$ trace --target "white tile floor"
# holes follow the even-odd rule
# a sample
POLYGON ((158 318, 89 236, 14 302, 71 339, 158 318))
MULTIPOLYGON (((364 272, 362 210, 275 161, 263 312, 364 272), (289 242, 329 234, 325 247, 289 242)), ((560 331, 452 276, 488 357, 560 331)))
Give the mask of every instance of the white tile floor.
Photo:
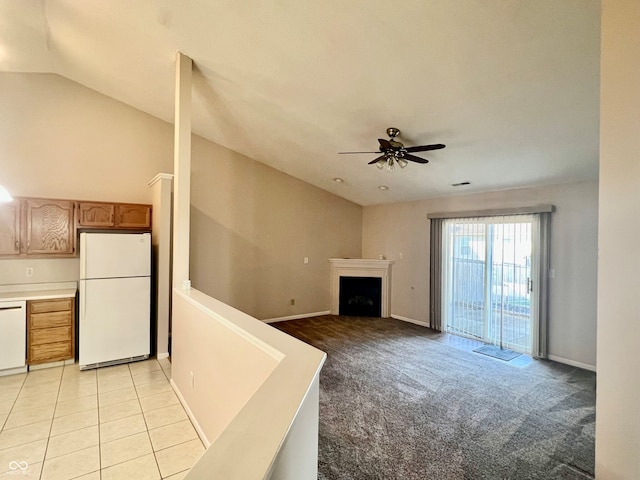
POLYGON ((182 479, 204 451, 204 447, 168 381, 170 374, 170 362, 152 359, 147 361, 81 372, 77 365, 38 370, 23 374, 0 377, 0 479, 82 480, 131 480, 182 479))

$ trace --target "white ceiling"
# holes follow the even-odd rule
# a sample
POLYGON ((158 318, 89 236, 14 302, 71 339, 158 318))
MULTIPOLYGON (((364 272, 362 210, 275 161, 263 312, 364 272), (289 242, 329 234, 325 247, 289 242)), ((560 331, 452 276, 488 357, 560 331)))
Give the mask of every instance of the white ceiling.
POLYGON ((173 115, 175 51, 183 52, 195 61, 193 129, 196 133, 275 168, 362 205, 421 199, 435 196, 596 179, 598 171, 600 1, 596 0, 346 0, 188 0, 0 0, 0 72, 54 72, 172 123, 173 115), (376 155, 337 155, 337 151, 374 151, 388 126, 400 128, 405 146, 446 143, 447 149, 417 155, 431 159, 428 165, 410 164, 407 168, 390 173, 366 164, 376 155), (454 188, 450 184, 470 180, 471 186, 454 188), (343 177, 345 183, 333 183, 332 177, 343 177), (376 188, 382 184, 390 186, 386 192, 376 188))

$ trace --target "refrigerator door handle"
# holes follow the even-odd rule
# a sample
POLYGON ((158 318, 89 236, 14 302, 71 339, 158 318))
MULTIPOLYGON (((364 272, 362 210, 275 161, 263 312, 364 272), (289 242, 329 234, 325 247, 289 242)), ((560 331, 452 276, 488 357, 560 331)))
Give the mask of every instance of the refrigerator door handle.
POLYGON ((83 323, 82 321, 86 319, 86 286, 85 281, 81 281, 80 284, 80 293, 79 297, 80 307, 80 322, 83 323))

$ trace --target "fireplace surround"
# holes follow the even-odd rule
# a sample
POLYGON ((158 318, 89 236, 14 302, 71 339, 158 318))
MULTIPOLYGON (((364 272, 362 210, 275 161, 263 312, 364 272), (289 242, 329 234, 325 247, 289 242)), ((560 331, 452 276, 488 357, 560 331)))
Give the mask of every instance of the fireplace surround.
POLYGON ((381 317, 385 318, 390 316, 390 298, 391 276, 391 267, 394 262, 389 260, 367 259, 341 259, 334 258, 329 259, 330 265, 330 289, 331 307, 330 312, 335 315, 339 315, 340 285, 340 277, 356 277, 381 278, 381 317))

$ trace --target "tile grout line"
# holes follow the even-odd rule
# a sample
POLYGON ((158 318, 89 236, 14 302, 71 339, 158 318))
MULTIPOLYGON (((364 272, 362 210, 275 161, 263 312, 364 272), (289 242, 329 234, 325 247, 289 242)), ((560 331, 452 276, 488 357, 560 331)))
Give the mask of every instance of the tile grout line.
MULTIPOLYGON (((96 372, 97 389, 98 401, 98 439, 99 461, 98 465, 100 478, 102 479, 103 468, 102 461, 102 442, 101 429, 102 423, 100 419, 100 394, 99 377, 97 369, 96 372)), ((133 381, 132 377, 128 363, 127 365, 127 370, 129 378, 133 384, 133 381)), ((126 387, 122 389, 110 390, 113 391, 124 390, 126 387)), ((117 405, 125 402, 120 402, 112 405, 117 405)), ((108 391, 103 393, 109 393, 108 391)), ((122 417, 127 419, 128 417, 122 417)), ((117 379, 118 375, 115 376, 117 379)), ((136 394, 137 397, 137 391, 136 394)))
POLYGON ((98 438, 98 470, 100 479, 102 479, 102 452, 101 435, 100 412, 100 395, 99 378, 97 368, 96 370, 95 378, 96 384, 96 400, 98 411, 97 410, 98 422, 97 430, 98 438))
MULTIPOLYGON (((57 408, 58 404, 58 398, 60 394, 62 379, 64 371, 64 366, 63 366, 60 373, 60 377, 58 387, 58 391, 56 395, 56 399, 54 405, 54 409, 52 415, 51 422, 49 428, 49 432, 46 439, 46 443, 41 466, 40 471, 39 479, 43 479, 42 478, 44 472, 46 457, 49 446, 50 439, 53 426, 53 422, 55 417, 55 412, 57 408)), ((26 382, 26 376, 25 378, 25 384, 26 382)))
POLYGON ((4 422, 2 428, 0 428, 0 432, 5 431, 4 426, 7 422, 11 413, 12 413, 18 398, 26 381, 27 376, 28 372, 27 372, 24 377, 24 378, 20 384, 20 387, 16 396, 13 401, 11 407, 7 413, 7 417, 4 422))
MULTIPOLYGON (((151 446, 152 453, 160 479, 162 479, 162 474, 153 446, 149 433, 149 429, 146 417, 145 417, 141 402, 140 403, 140 398, 138 394, 138 390, 134 384, 134 388, 136 392, 136 397, 142 413, 143 420, 145 424, 146 432, 149 443, 151 446)), ((129 371, 131 371, 131 367, 129 364, 129 371)), ((156 361, 157 363, 157 358, 156 361)))
MULTIPOLYGON (((5 429, 4 426, 8 421, 10 416, 14 411, 15 405, 25 384, 28 375, 28 371, 27 371, 21 383, 15 398, 14 399, 4 422, 2 428, 0 428, 0 433, 11 429, 5 429)), ((18 447, 22 445, 27 445, 25 444, 21 444, 11 447, 7 447, 7 449, 18 447)), ((42 461, 42 467, 44 464, 44 457, 42 461)), ((41 470, 38 478, 40 478, 42 470, 41 470)), ((29 443, 31 442, 26 442, 29 443)))
MULTIPOLYGON (((102 407, 100 395, 121 390, 129 389, 129 387, 102 392, 100 386, 102 377, 97 370, 95 375, 87 385, 91 385, 95 387, 95 392, 88 395, 82 394, 79 397, 71 398, 61 401, 61 396, 63 393, 63 387, 76 387, 85 383, 83 379, 74 386, 74 382, 83 377, 74 375, 76 372, 71 370, 71 366, 63 365, 61 368, 58 375, 52 380, 43 375, 43 380, 36 380, 33 384, 27 380, 34 377, 32 372, 27 372, 21 381, 16 383, 17 393, 11 402, 11 407, 5 417, 7 417, 0 428, 0 432, 4 431, 4 427, 11 414, 16 412, 15 407, 20 398, 20 395, 26 393, 25 388, 34 386, 32 395, 28 395, 25 397, 35 397, 39 395, 38 385, 41 381, 43 384, 56 382, 55 387, 55 397, 53 401, 51 417, 40 421, 49 421, 48 430, 48 436, 42 438, 45 442, 42 463, 38 478, 42 479, 44 475, 45 462, 49 463, 51 459, 47 459, 47 455, 50 451, 51 443, 53 428, 53 424, 57 419, 61 419, 76 414, 86 412, 93 409, 83 407, 80 399, 95 396, 97 406, 96 411, 97 416, 98 452, 98 470, 69 478, 76 478, 83 475, 98 472, 101 479, 103 470, 102 463, 102 448, 103 444, 101 432, 101 426, 102 424, 100 414, 102 407), (80 402, 80 406, 72 405, 69 408, 69 413, 56 417, 56 412, 61 412, 60 408, 63 404, 72 402, 80 402), (81 408, 77 411, 72 411, 76 408, 81 408), (73 373, 73 375, 67 375, 67 373, 73 373)), ((144 422, 144 433, 154 455, 154 459, 158 474, 162 477, 156 453, 199 439, 198 437, 164 447, 156 451, 151 441, 150 434, 152 430, 170 426, 184 421, 186 419, 175 419, 151 429, 145 414, 177 405, 181 406, 180 403, 160 406, 147 411, 142 408, 142 399, 153 396, 174 393, 173 389, 170 384, 170 379, 167 371, 157 359, 153 360, 158 363, 158 369, 150 370, 141 370, 137 372, 137 376, 141 377, 149 374, 151 378, 156 377, 156 380, 144 381, 138 385, 134 380, 135 375, 131 368, 131 364, 127 365, 126 374, 123 370, 122 381, 131 381, 135 394, 135 398, 144 422), (165 385, 163 382, 170 386, 168 390, 150 394, 141 397, 139 388, 156 383, 165 385), (162 377, 158 378, 155 372, 162 372, 162 377)), ((69 434, 86 428, 90 428, 91 424, 58 434, 60 435, 69 434)), ((61 456, 91 449, 94 447, 90 446, 52 458, 58 458, 61 456)), ((110 467, 124 463, 148 455, 146 454, 111 465, 110 467)), ((32 422, 22 425, 15 426, 17 428, 25 427, 39 422, 32 422)), ((143 433, 139 432, 114 440, 114 441, 143 433)), ((185 469, 171 474, 173 475, 190 470, 190 467, 185 469)), ((113 403, 107 406, 116 405, 129 401, 127 401, 113 403)), ((119 420, 130 417, 126 416, 114 420, 119 420)), ((193 425, 188 417, 186 418, 193 428, 193 425)), ((116 375, 111 378, 117 378, 121 375, 116 375)), ((78 390, 82 393, 82 387, 78 390)), ((53 395, 54 390, 50 390, 53 395)), ((31 410, 38 408, 32 407, 31 410)), ((19 411, 27 410, 26 408, 19 411)))

